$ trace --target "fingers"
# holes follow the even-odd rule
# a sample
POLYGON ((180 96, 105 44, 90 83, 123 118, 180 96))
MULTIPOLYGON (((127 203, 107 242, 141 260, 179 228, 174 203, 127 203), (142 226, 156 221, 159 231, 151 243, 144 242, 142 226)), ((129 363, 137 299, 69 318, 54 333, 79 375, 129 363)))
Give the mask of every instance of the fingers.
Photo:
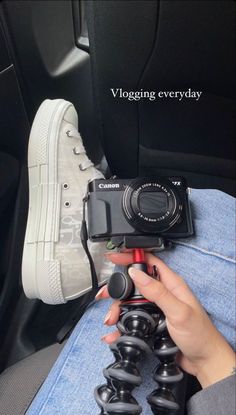
POLYGON ((104 285, 98 292, 95 297, 95 300, 105 299, 110 297, 108 291, 107 285, 104 285))
MULTIPOLYGON (((153 265, 157 266, 160 276, 160 277, 165 279, 167 284, 172 284, 176 285, 176 280, 177 274, 173 271, 161 260, 155 256, 151 254, 146 252, 145 254, 145 258, 147 262, 147 264, 153 266, 153 265), (175 279, 172 281, 173 277, 175 279)), ((107 258, 108 259, 115 264, 120 265, 127 265, 132 264, 133 260, 133 254, 128 252, 126 253, 110 252, 112 253, 107 253, 105 254, 107 258)), ((179 280, 183 281, 180 276, 179 280)), ((171 289, 171 286, 168 288, 171 289)))
POLYGON ((116 332, 110 333, 108 334, 103 336, 101 339, 103 341, 108 344, 110 344, 116 341, 120 336, 120 335, 119 331, 114 331, 116 332))
POLYGON ((176 321, 176 316, 180 321, 182 315, 186 316, 188 305, 183 302, 170 292, 166 286, 162 282, 155 280, 143 272, 139 270, 134 268, 130 268, 129 273, 134 282, 136 286, 144 297, 150 301, 155 303, 163 312, 166 316, 168 320, 172 322, 176 321))
MULTIPOLYGON (((168 267, 164 262, 149 253, 146 253, 146 260, 148 264, 157 266, 160 277, 160 281, 155 280, 143 272, 134 268, 129 268, 129 274, 142 295, 149 300, 157 304, 166 316, 170 323, 176 325, 189 320, 190 313, 194 307, 200 306, 198 301, 182 278, 168 267)), ((120 302, 116 301, 111 307, 108 314, 105 318, 104 323, 108 325, 112 325, 116 324, 119 318, 120 310, 120 302)), ((125 252, 127 253, 109 253, 109 258, 113 263, 126 265, 133 262, 132 253, 125 252)), ((96 299, 104 299, 109 297, 107 286, 106 285, 101 288, 96 297, 96 299)))
POLYGON ((184 302, 189 305, 198 304, 198 302, 196 298, 182 277, 176 273, 166 265, 163 261, 151 254, 147 252, 146 257, 148 264, 157 266, 158 272, 159 270, 160 280, 170 292, 176 296, 180 300, 184 302))
POLYGON ((106 316, 105 315, 104 324, 111 326, 109 325, 113 325, 117 323, 119 319, 120 311, 120 301, 114 301, 109 310, 106 316))
POLYGON ((128 265, 133 262, 133 256, 132 252, 123 253, 113 252, 107 252, 105 255, 107 259, 114 263, 114 264, 121 265, 128 265))
POLYGON ((151 254, 147 254, 146 257, 148 264, 152 266, 156 266, 159 274, 160 280, 165 286, 169 291, 175 293, 176 297, 181 299, 182 288, 186 285, 183 279, 166 265, 163 261, 151 254))
MULTIPOLYGON (((155 256, 151 254, 146 252, 145 257, 148 265, 155 265, 159 271, 160 280, 170 292, 172 292, 176 297, 185 302, 192 305, 192 301, 197 302, 193 294, 190 289, 181 277, 173 271, 161 260, 155 256)), ((133 260, 132 253, 109 253, 105 256, 112 262, 116 264, 125 265, 131 264, 133 260)))

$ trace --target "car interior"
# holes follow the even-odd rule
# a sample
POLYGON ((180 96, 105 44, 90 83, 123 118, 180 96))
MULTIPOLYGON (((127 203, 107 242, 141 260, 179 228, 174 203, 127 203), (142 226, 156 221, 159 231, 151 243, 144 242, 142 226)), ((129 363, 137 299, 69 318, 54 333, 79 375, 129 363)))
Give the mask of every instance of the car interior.
POLYGON ((72 102, 79 114, 79 127, 88 155, 96 165, 104 163, 107 178, 114 175, 120 178, 133 178, 137 176, 185 176, 190 187, 218 189, 236 197, 235 164, 235 28, 236 1, 232 0, 108 0, 0 0, 0 238, 0 415, 17 415, 25 412, 42 384, 59 354, 69 334, 84 311, 83 297, 61 305, 48 305, 38 300, 27 300, 22 288, 21 277, 21 262, 28 206, 27 149, 29 133, 35 113, 44 99, 62 98, 72 102), (111 92, 112 88, 120 88, 124 91, 181 91, 190 88, 202 92, 202 97, 197 101, 186 99, 179 102, 175 99, 139 100, 115 99, 111 92))

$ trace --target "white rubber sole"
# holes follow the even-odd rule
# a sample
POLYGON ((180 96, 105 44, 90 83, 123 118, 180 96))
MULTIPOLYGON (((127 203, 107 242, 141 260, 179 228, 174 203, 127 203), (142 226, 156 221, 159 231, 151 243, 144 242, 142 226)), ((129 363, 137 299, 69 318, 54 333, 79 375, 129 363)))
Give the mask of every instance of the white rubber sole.
POLYGON ((60 205, 61 195, 61 186, 58 182, 57 177, 57 161, 59 130, 64 116, 72 104, 63 100, 47 100, 42 103, 39 109, 31 130, 28 151, 29 193, 29 209, 24 248, 22 266, 22 280, 24 291, 28 298, 40 298, 45 302, 51 304, 57 304, 66 302, 62 291, 60 271, 60 262, 54 259, 54 244, 58 242, 59 236, 60 205))

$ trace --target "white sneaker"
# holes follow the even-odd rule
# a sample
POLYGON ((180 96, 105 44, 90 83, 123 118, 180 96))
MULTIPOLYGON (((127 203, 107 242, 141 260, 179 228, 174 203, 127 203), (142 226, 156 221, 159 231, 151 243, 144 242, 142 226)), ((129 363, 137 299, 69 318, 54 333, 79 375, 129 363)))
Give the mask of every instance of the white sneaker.
MULTIPOLYGON (((55 100, 45 100, 41 105, 34 119, 29 140, 28 155, 29 189, 29 209, 22 264, 22 278, 24 291, 28 298, 37 298, 49 304, 59 304, 78 297, 91 290, 92 284, 89 264, 80 240, 80 230, 82 218, 82 200, 86 192, 88 181, 97 178, 103 177, 102 173, 98 171, 87 157, 80 134, 78 132, 78 118, 75 108, 71 103, 61 99, 55 100)), ((104 261, 105 245, 100 243, 90 244, 90 250, 94 259, 100 285, 108 278, 111 272, 111 265, 104 261)))

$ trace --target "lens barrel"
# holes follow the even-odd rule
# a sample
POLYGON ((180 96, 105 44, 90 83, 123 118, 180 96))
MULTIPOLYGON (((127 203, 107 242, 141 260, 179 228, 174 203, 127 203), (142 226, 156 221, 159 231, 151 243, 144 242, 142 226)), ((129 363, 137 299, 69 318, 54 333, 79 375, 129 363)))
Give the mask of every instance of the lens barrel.
POLYGON ((167 179, 143 179, 139 178, 131 181, 124 191, 122 203, 122 207, 126 220, 136 229, 145 233, 160 233, 169 229, 179 220, 183 206, 182 206, 178 192, 175 186, 167 179))

